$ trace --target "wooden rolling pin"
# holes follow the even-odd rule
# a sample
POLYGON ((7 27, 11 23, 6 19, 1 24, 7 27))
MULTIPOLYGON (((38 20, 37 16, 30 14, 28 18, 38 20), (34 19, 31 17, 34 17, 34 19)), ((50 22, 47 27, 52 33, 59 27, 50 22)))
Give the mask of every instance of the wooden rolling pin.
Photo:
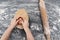
POLYGON ((44 33, 46 40, 52 40, 50 39, 50 35, 49 24, 48 19, 46 11, 44 0, 39 0, 39 4, 41 15, 43 25, 44 31, 44 33))

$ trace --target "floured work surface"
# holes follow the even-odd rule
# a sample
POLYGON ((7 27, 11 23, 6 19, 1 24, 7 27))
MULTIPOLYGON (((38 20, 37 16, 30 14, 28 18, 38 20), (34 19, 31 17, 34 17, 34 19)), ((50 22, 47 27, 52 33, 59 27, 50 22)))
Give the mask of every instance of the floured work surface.
MULTIPOLYGON (((40 15, 38 7, 38 0, 0 0, 0 38, 4 32, 7 28, 7 27, 10 23, 11 19, 14 17, 15 13, 18 9, 25 8, 29 16, 30 20, 30 28, 35 38, 35 40, 44 40, 43 29, 41 23, 42 25, 40 15)), ((58 0, 57 1, 55 0, 51 1, 53 0, 45 0, 47 9, 47 13, 48 15, 50 28, 51 34, 51 39, 54 40, 60 40, 60 26, 59 28, 60 24, 60 10, 59 6, 60 8, 59 4, 60 6, 60 1, 58 0)), ((25 40, 25 34, 24 30, 20 30, 16 28, 15 28, 12 33, 10 39, 11 40, 25 40)))

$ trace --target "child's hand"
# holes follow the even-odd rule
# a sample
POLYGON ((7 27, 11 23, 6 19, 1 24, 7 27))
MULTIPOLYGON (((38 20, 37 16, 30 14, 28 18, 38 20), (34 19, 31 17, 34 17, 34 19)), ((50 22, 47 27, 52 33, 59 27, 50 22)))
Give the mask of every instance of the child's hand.
POLYGON ((22 25, 24 29, 28 28, 29 24, 27 20, 24 20, 24 23, 22 20, 22 25))
POLYGON ((11 24, 10 25, 14 27, 16 26, 19 21, 18 19, 16 22, 16 18, 14 18, 11 20, 11 24))

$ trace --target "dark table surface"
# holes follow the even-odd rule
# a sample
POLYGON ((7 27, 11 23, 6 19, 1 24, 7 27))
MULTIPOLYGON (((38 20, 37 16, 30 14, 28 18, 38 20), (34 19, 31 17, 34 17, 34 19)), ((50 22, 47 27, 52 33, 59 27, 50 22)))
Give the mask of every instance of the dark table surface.
MULTIPOLYGON (((4 32, 7 28, 10 23, 11 19, 14 17, 15 13, 18 9, 25 8, 26 9, 28 14, 30 18, 30 30, 31 30, 33 35, 34 35, 35 40, 44 40, 44 35, 42 26, 40 14, 38 6, 38 0, 0 0, 0 38, 4 32)), ((51 34, 51 40, 60 40, 60 0, 45 0, 46 7, 49 21, 50 28, 51 34)), ((11 40, 25 40, 26 39, 25 35, 26 37, 24 30, 20 30, 16 28, 15 28, 11 34, 10 39, 11 40)))

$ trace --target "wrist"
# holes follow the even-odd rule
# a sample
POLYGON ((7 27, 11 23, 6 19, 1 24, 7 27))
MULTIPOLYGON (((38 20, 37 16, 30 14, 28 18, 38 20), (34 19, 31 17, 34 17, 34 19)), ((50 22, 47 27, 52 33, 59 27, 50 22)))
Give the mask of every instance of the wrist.
POLYGON ((29 32, 30 29, 27 27, 24 28, 24 29, 26 33, 29 32))
POLYGON ((11 24, 9 26, 10 28, 14 28, 15 26, 11 24))

